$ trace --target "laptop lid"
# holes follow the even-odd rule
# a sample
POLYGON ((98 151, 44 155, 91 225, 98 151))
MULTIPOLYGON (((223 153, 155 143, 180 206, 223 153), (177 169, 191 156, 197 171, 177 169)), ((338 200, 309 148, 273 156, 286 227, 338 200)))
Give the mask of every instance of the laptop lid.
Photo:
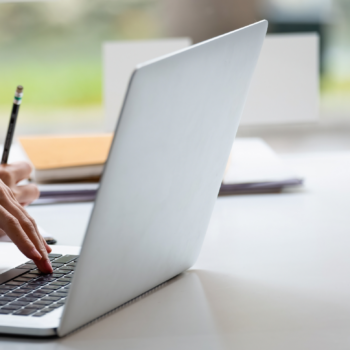
POLYGON ((255 24, 196 45, 165 57, 139 65, 132 76, 92 214, 71 288, 62 316, 58 334, 62 336, 112 310, 189 268, 197 259, 218 193, 229 154, 244 106, 249 86, 267 30, 267 21, 262 21, 255 24))

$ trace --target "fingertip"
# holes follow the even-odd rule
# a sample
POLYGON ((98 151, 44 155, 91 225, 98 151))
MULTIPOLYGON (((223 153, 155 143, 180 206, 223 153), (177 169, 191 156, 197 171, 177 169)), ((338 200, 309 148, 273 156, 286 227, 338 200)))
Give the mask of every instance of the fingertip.
POLYGON ((40 260, 35 262, 39 270, 44 273, 49 274, 53 272, 52 266, 50 260, 48 259, 42 259, 40 260))
POLYGON ((22 161, 18 162, 13 164, 18 164, 22 167, 24 172, 29 176, 33 169, 32 165, 28 162, 22 161))
POLYGON ((45 259, 44 266, 45 264, 45 268, 47 272, 48 273, 52 273, 53 271, 53 269, 51 263, 49 259, 47 259, 46 261, 45 259))

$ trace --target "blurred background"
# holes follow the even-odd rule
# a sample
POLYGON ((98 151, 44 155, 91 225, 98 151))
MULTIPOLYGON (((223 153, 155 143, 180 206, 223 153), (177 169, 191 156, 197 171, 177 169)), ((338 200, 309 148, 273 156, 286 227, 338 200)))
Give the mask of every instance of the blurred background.
POLYGON ((26 87, 16 134, 74 133, 103 131, 102 74, 101 46, 104 41, 182 37, 190 37, 195 43, 252 23, 265 17, 270 23, 269 32, 274 33, 303 32, 319 32, 321 40, 320 64, 321 120, 317 125, 247 126, 240 128, 239 134, 243 136, 263 136, 271 145, 288 152, 289 147, 320 147, 317 141, 322 139, 321 147, 350 148, 350 0, 54 0, 43 2, 0 2, 0 142, 4 140, 15 86, 20 83, 26 87), (288 142, 288 137, 298 136, 298 142, 288 142))

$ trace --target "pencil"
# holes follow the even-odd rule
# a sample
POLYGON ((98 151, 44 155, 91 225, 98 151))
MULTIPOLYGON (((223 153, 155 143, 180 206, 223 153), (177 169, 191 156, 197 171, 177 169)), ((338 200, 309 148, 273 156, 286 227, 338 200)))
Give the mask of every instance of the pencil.
POLYGON ((14 98, 12 110, 11 114, 5 142, 2 157, 1 164, 7 164, 8 159, 11 146, 15 130, 16 123, 18 115, 20 105, 22 101, 23 91, 23 86, 19 85, 16 90, 14 98))

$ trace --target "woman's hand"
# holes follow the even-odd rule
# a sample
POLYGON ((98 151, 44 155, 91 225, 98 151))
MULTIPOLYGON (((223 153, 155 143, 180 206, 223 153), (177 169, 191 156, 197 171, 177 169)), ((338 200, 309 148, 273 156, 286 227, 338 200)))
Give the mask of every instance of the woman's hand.
POLYGON ((12 191, 15 197, 20 204, 24 206, 29 204, 39 197, 39 191, 36 185, 30 184, 20 186, 16 185, 21 181, 29 178, 32 169, 29 163, 23 162, 19 162, 19 163, 0 165, 0 178, 12 191))
POLYGON ((0 166, 0 230, 7 234, 25 256, 33 260, 39 269, 45 273, 52 273, 52 269, 48 254, 52 251, 39 232, 35 221, 31 218, 22 205, 28 204, 39 197, 39 192, 36 186, 31 184, 22 186, 17 186, 18 182, 29 177, 31 168, 29 164, 23 162, 19 163, 0 166))

